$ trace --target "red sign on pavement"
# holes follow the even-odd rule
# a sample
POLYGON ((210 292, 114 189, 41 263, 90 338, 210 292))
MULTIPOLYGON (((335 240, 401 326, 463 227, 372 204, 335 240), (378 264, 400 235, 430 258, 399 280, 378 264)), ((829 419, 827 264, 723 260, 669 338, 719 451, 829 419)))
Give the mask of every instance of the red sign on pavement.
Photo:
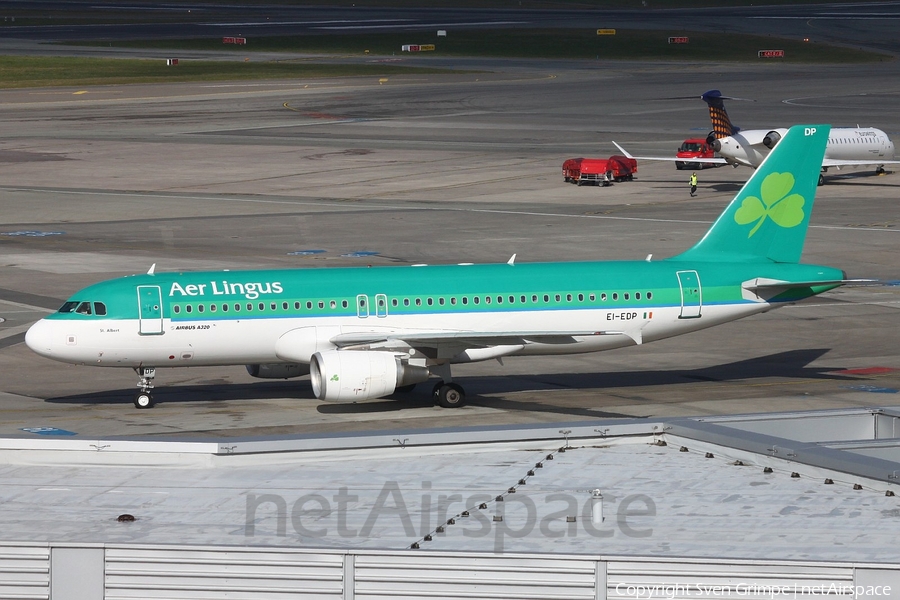
POLYGON ((783 58, 785 54, 784 50, 760 50, 758 53, 758 57, 763 58, 783 58))
POLYGON ((668 39, 668 43, 671 44, 685 44, 689 43, 689 38, 687 37, 681 36, 683 37, 669 37, 668 39))
POLYGON ((247 41, 246 38, 240 37, 223 37, 223 44, 229 44, 246 45, 247 41))

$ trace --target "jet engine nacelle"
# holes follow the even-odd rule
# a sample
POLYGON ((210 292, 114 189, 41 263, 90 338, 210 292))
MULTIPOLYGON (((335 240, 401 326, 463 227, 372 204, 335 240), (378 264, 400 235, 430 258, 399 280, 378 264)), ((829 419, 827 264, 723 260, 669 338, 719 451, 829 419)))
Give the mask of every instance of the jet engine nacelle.
POLYGON ((305 375, 310 372, 308 364, 276 363, 274 364, 254 364, 246 365, 247 371, 252 377, 266 379, 286 379, 305 375))
POLYGON ((427 368, 413 365, 403 362, 402 356, 388 352, 370 351, 346 351, 331 350, 315 353, 312 357, 310 365, 311 384, 315 395, 319 400, 346 402, 377 398, 392 394, 397 387, 423 382, 427 380, 430 374, 427 368))
POLYGON ((720 139, 716 136, 716 132, 712 131, 708 135, 706 139, 706 143, 716 152, 720 152, 722 147, 720 139))
POLYGON ((768 132, 764 137, 762 142, 764 146, 772 150, 782 138, 782 134, 778 131, 773 130, 768 132))

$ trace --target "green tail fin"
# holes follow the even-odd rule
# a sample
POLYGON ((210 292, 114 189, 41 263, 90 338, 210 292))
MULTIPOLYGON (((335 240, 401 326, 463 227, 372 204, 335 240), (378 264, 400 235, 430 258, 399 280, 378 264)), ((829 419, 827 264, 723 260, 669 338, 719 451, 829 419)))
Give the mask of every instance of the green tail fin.
POLYGON ((765 262, 799 263, 807 231, 831 125, 798 125, 792 127, 769 154, 702 239, 692 248, 669 260, 765 262))

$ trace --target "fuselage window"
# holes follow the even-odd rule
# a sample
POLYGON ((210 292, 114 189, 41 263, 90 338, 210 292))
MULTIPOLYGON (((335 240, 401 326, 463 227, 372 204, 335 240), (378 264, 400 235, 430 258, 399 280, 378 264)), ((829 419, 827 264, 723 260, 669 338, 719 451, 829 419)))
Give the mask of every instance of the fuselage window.
POLYGON ((477 296, 476 295, 473 299, 474 304, 479 304, 480 300, 481 299, 477 296))
POLYGON ((204 311, 204 305, 200 304, 202 305, 198 305, 198 311, 199 313, 203 313, 204 311))
POLYGON ((555 296, 555 300, 556 302, 560 302, 561 298, 560 294, 556 294, 555 296))
POLYGON ((438 300, 439 305, 443 306, 445 303, 445 299, 442 297, 441 296, 438 300))
POLYGON ((265 309, 265 304, 261 302, 258 304, 258 308, 260 311, 264 311, 265 309))
MULTIPOLYGON (((323 309, 324 307, 324 301, 318 301, 318 307, 319 309, 323 309)), ((362 300, 360 303, 361 308, 365 306, 365 304, 362 300)))
POLYGON ((101 302, 94 302, 94 314, 98 316, 106 316, 107 310, 105 304, 101 302))
POLYGON ((191 313, 192 311, 192 305, 186 305, 186 311, 187 313, 191 313))
POLYGON ((595 294, 591 293, 589 296, 589 300, 592 302, 593 302, 597 299, 596 298, 595 294))
POLYGON ((246 305, 247 312, 248 311, 252 311, 253 309, 253 304, 248 302, 246 305))
POLYGON ((526 302, 526 296, 524 295, 523 294, 520 298, 520 302, 523 304, 527 303, 526 302))
POLYGON ((455 297, 451 297, 450 300, 451 305, 455 305, 457 302, 456 298, 455 297))
POLYGON ((175 305, 173 308, 173 312, 176 314, 179 314, 180 312, 180 307, 179 305, 175 305))
POLYGON ((397 307, 398 305, 398 301, 395 297, 391 302, 392 306, 397 307))
POLYGON ((502 304, 503 302, 503 297, 498 295, 497 298, 497 302, 498 304, 502 304))
POLYGON ((537 303, 538 301, 538 296, 536 295, 532 295, 532 303, 537 303))
POLYGON ((624 293, 624 300, 629 300, 629 293, 624 293))
POLYGON ((274 311, 277 310, 277 305, 275 302, 271 302, 273 303, 270 303, 270 310, 274 311))
POLYGON ((463 298, 462 296, 462 303, 463 305, 467 305, 468 303, 468 298, 464 296, 463 298))
POLYGON ((307 301, 306 306, 307 309, 310 310, 313 308, 313 304, 311 301, 307 301))
POLYGON ((646 297, 648 300, 652 299, 652 292, 647 291, 649 292, 646 293, 646 297))
POLYGON ((545 294, 543 297, 543 299, 544 303, 548 303, 550 298, 549 299, 549 295, 545 294))
POLYGON ((210 311, 212 312, 216 312, 217 308, 217 305, 215 304, 211 304, 210 307, 210 311))
POLYGON ((234 310, 235 312, 239 312, 241 310, 241 306, 239 303, 235 303, 234 306, 234 310))
POLYGON ((285 312, 286 311, 289 309, 289 303, 287 302, 283 302, 282 304, 282 308, 285 312))
POLYGON ((416 298, 415 301, 416 306, 420 306, 422 305, 422 301, 421 298, 416 298))
POLYGON ((617 293, 613 293, 612 295, 612 299, 613 301, 617 301, 618 299, 618 295, 617 293))
POLYGON ((404 298, 403 303, 404 306, 409 306, 410 304, 410 302, 408 298, 404 298))
POLYGON ((582 294, 578 294, 578 300, 579 302, 583 302, 584 300, 584 295, 582 294))
POLYGON ((636 292, 635 294, 635 298, 636 300, 640 300, 641 298, 641 294, 640 292, 636 292))
POLYGON ((80 303, 79 301, 66 301, 58 311, 58 312, 63 313, 69 313, 73 312, 80 303))
POLYGON ((81 302, 78 306, 75 312, 79 314, 90 315, 92 314, 91 303, 89 302, 81 302))
POLYGON ((566 296, 566 300, 569 302, 571 302, 573 297, 572 298, 572 294, 567 294, 566 296))
POLYGON ((336 309, 337 305, 337 303, 335 300, 331 300, 329 304, 330 308, 332 309, 336 309))
POLYGON ((343 300, 342 303, 342 308, 348 308, 349 305, 347 300, 343 300))
POLYGON ((228 305, 223 303, 222 308, 222 312, 227 312, 228 310, 228 305))
POLYGON ((486 296, 485 298, 485 302, 486 304, 490 304, 491 302, 491 298, 490 296, 486 296))
POLYGON ((301 304, 299 301, 295 301, 294 304, 294 309, 296 310, 300 310, 301 306, 301 304))
POLYGON ((433 299, 429 297, 427 300, 427 304, 428 306, 432 306, 433 304, 433 299))

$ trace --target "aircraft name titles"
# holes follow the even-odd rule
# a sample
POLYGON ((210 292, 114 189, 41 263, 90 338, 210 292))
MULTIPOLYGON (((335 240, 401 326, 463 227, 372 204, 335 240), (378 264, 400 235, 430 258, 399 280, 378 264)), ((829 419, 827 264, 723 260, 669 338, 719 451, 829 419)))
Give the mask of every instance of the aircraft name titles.
POLYGON ((207 295, 207 287, 211 296, 232 295, 241 295, 251 300, 261 297, 259 295, 280 294, 284 291, 281 282, 262 282, 230 283, 224 280, 220 282, 212 281, 208 284, 189 284, 183 286, 177 282, 173 282, 170 288, 169 297, 184 296, 195 297, 207 295))

